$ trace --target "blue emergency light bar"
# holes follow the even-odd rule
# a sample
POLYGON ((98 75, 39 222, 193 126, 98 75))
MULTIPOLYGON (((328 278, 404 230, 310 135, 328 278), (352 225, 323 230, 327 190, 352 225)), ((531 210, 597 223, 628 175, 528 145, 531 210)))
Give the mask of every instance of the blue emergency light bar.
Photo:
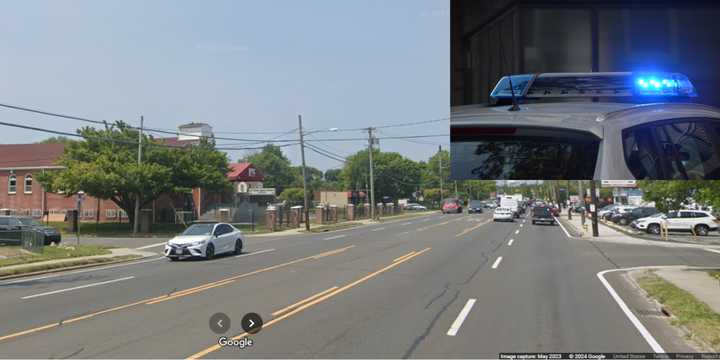
POLYGON ((491 93, 491 97, 497 99, 509 99, 513 97, 530 99, 537 98, 578 97, 636 97, 640 98, 657 97, 696 97, 697 94, 693 85, 685 75, 677 73, 647 73, 616 72, 612 73, 558 73, 524 74, 505 76, 498 82, 491 93))

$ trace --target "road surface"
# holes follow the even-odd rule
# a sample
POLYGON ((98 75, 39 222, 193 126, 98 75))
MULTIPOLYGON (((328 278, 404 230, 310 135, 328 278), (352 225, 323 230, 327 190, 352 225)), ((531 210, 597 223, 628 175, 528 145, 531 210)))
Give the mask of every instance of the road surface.
MULTIPOLYGON (((596 274, 604 270, 647 265, 720 266, 720 254, 697 249, 592 242, 569 237, 559 226, 532 225, 522 219, 509 223, 493 223, 489 214, 433 215, 329 233, 249 239, 242 256, 222 256, 214 260, 170 262, 160 256, 130 263, 0 282, 0 357, 21 358, 191 358, 303 358, 307 357, 460 358, 497 357, 499 352, 651 352, 651 341, 633 323, 596 274), (258 313, 265 324, 259 333, 249 334, 242 328, 242 317, 249 313, 258 313), (252 339, 251 347, 217 346, 219 336, 252 339), (210 317, 223 312, 231 320, 222 324, 219 335, 210 328, 210 317)), ((618 272, 607 275, 608 284, 621 297, 651 336, 665 351, 691 351, 643 301, 618 272)))

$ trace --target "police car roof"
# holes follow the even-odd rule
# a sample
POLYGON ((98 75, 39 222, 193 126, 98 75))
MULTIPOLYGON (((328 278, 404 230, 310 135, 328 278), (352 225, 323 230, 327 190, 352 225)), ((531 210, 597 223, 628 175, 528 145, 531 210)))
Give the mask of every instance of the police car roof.
POLYGON ((602 138, 602 127, 611 125, 624 115, 637 114, 648 112, 665 112, 671 117, 709 117, 720 118, 720 109, 705 105, 690 103, 665 103, 643 104, 603 102, 584 102, 548 102, 521 104, 519 111, 509 111, 510 106, 465 105, 453 107, 451 113, 451 127, 492 126, 516 126, 561 128, 574 130, 589 131, 602 138))

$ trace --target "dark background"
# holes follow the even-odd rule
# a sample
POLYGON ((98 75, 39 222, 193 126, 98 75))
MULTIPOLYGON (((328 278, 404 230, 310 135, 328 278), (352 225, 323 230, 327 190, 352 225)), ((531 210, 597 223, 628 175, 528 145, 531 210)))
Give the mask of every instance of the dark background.
POLYGON ((696 87, 700 97, 695 101, 720 107, 720 0, 632 1, 573 1, 451 0, 451 106, 488 103, 489 93, 501 76, 511 73, 565 72, 656 71, 680 72, 687 75, 696 87))

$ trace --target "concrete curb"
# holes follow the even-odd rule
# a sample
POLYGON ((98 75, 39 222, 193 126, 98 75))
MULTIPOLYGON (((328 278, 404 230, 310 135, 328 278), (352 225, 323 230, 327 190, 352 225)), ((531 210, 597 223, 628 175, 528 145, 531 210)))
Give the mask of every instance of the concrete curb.
MULTIPOLYGON (((32 276, 67 271, 100 266, 110 265, 120 263, 133 261, 149 257, 138 254, 129 254, 125 255, 115 256, 120 257, 136 255, 132 258, 126 258, 115 260, 70 266, 51 269, 18 274, 9 275, 5 276, 0 276, 0 281, 32 276)), ((76 259, 83 259, 81 257, 76 259)))

